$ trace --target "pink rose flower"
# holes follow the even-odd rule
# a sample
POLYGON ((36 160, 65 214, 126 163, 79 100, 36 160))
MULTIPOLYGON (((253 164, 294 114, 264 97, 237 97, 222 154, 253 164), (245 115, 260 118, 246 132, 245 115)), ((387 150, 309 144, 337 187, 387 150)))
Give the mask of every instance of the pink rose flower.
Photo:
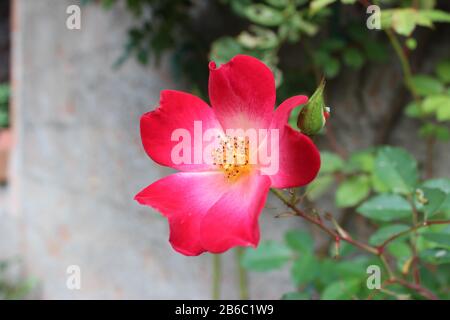
MULTIPOLYGON (((256 58, 239 54, 227 63, 217 68, 214 62, 210 62, 209 95, 212 107, 197 97, 184 92, 166 90, 161 93, 160 104, 157 110, 143 114, 140 122, 142 143, 147 154, 159 164, 173 168, 180 171, 155 182, 138 193, 134 198, 141 204, 150 206, 162 213, 168 220, 170 227, 170 242, 175 250, 185 255, 198 255, 204 252, 221 253, 235 246, 257 246, 260 236, 258 222, 258 218, 264 206, 269 188, 288 188, 306 185, 316 177, 320 167, 320 156, 318 150, 309 137, 291 128, 287 123, 291 110, 307 102, 308 98, 300 95, 289 98, 274 111, 276 95, 274 77, 269 68, 256 58), (263 174, 259 163, 249 163, 249 152, 246 143, 245 162, 241 164, 225 164, 217 162, 213 153, 213 162, 203 161, 199 163, 179 163, 173 160, 172 152, 179 141, 173 141, 172 133, 181 127, 197 139, 194 129, 194 122, 201 122, 202 135, 209 129, 214 129, 221 133, 221 145, 225 148, 232 144, 233 138, 228 139, 224 132, 228 129, 278 129, 279 144, 278 171, 273 174, 263 174)), ((192 158, 196 151, 192 149, 190 153, 192 158)))

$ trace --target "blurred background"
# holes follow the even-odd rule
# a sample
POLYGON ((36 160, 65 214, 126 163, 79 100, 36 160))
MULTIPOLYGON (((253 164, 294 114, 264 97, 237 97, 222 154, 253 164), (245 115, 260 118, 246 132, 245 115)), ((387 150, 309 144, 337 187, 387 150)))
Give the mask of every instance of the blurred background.
MULTIPOLYGON (((404 0, 376 1, 382 12, 381 30, 367 28, 367 1, 321 0, 213 0, 127 0, 78 1, 72 0, 0 0, 0 298, 85 299, 99 298, 114 299, 209 299, 214 289, 223 298, 279 299, 288 292, 292 298, 319 298, 326 285, 319 278, 328 275, 331 283, 344 274, 332 275, 339 267, 349 279, 364 279, 365 269, 350 270, 352 263, 338 267, 328 249, 334 247, 325 234, 293 217, 282 218, 287 209, 271 194, 260 219, 262 240, 274 253, 268 265, 253 264, 253 255, 237 256, 233 250, 221 256, 221 272, 213 268, 213 256, 185 257, 170 249, 167 221, 150 208, 140 206, 132 199, 139 190, 171 172, 148 158, 142 148, 139 133, 139 116, 156 107, 161 89, 180 89, 199 95, 207 101, 208 60, 224 63, 238 53, 250 54, 263 60, 273 71, 276 78, 278 103, 295 94, 311 95, 322 77, 327 78, 326 101, 331 108, 331 117, 324 132, 314 139, 323 154, 324 169, 313 187, 294 191, 304 196, 302 206, 333 214, 356 237, 367 240, 377 225, 356 212, 355 208, 369 196, 379 191, 369 180, 371 169, 354 168, 373 160, 375 147, 388 144, 404 148, 416 159, 423 179, 450 177, 449 128, 450 26, 449 1, 404 0), (288 259, 279 244, 293 228, 307 232, 315 248, 315 264, 291 266, 283 262, 288 259), (67 267, 78 265, 81 271, 81 290, 70 290, 67 286, 67 267), (71 29, 66 26, 69 5, 77 5, 81 10, 81 29, 71 29), (311 279, 301 277, 320 267, 322 273, 311 279)), ((439 263, 439 276, 430 280, 443 299, 448 297, 450 271, 448 260, 439 263)), ((330 296, 344 299, 368 297, 353 290, 351 294, 330 296)), ((293 114, 290 122, 295 128, 297 114, 293 114)), ((433 266, 423 272, 436 272, 433 266)))

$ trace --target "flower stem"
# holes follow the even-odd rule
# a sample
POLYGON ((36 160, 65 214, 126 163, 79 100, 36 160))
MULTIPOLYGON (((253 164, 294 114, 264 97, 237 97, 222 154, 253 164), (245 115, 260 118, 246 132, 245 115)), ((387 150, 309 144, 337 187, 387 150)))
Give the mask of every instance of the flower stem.
POLYGON ((419 99, 415 89, 412 83, 412 73, 410 65, 408 60, 398 39, 393 31, 387 28, 385 31, 392 46, 398 57, 400 61, 405 81, 405 84, 412 94, 415 100, 419 99))
POLYGON ((444 220, 426 221, 421 224, 417 224, 409 229, 392 236, 381 245, 377 247, 373 247, 367 244, 357 241, 350 237, 346 231, 342 230, 341 231, 332 229, 324 225, 320 217, 314 217, 307 214, 298 208, 290 201, 285 196, 282 191, 274 189, 270 190, 287 206, 297 215, 314 224, 327 233, 336 240, 343 240, 367 252, 378 256, 383 264, 389 277, 388 284, 396 283, 402 285, 402 286, 414 291, 427 299, 437 299, 436 295, 426 288, 421 286, 420 283, 411 283, 405 280, 396 277, 393 271, 387 261, 384 253, 384 249, 386 245, 395 239, 407 233, 416 231, 417 229, 431 225, 440 224, 449 224, 450 220, 444 220))
POLYGON ((340 239, 349 243, 363 250, 373 254, 378 254, 377 248, 368 245, 355 240, 347 235, 341 235, 336 231, 326 226, 321 219, 311 216, 307 214, 298 208, 293 204, 285 197, 281 191, 275 189, 271 189, 272 192, 286 205, 293 210, 295 214, 314 224, 327 233, 335 239, 340 239))
POLYGON ((238 271, 239 289, 239 296, 241 300, 247 300, 249 299, 248 288, 248 281, 247 274, 246 270, 242 267, 241 262, 244 251, 245 250, 241 247, 237 247, 236 250, 236 259, 238 271))
POLYGON ((213 263, 213 280, 212 285, 213 283, 212 292, 212 297, 215 301, 216 300, 220 299, 221 280, 222 268, 221 262, 221 258, 220 254, 214 254, 212 255, 213 263))
POLYGON ((385 255, 384 254, 380 254, 379 257, 385 268, 388 274, 389 280, 394 280, 395 278, 395 276, 389 264, 386 259, 385 255))
POLYGON ((420 284, 416 284, 410 283, 402 279, 396 278, 395 278, 390 281, 388 281, 389 285, 391 283, 396 283, 401 285, 414 291, 415 291, 422 296, 430 300, 438 300, 438 297, 432 292, 426 288, 421 286, 420 284))
POLYGON ((431 220, 433 221, 428 221, 415 225, 408 229, 393 235, 384 241, 379 247, 380 251, 384 251, 383 250, 389 243, 398 238, 404 235, 408 234, 421 228, 427 227, 432 225, 441 224, 450 224, 450 220, 431 220))

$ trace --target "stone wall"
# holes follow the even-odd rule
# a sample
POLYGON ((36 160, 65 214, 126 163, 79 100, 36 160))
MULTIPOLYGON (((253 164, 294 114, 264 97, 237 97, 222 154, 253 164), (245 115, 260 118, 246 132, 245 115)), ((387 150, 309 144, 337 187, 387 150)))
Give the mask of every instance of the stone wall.
MULTIPOLYGON (((122 67, 116 70, 111 67, 122 52, 127 27, 131 21, 127 13, 119 9, 107 12, 97 5, 82 6, 82 30, 67 30, 66 25, 66 7, 78 1, 32 0, 16 0, 13 6, 13 53, 14 121, 17 144, 11 181, 12 209, 9 215, 3 215, 0 227, 0 258, 16 254, 24 258, 27 273, 40 280, 39 296, 43 298, 209 298, 211 294, 211 256, 206 254, 199 257, 185 257, 173 251, 168 242, 168 229, 166 221, 152 210, 138 205, 132 198, 140 189, 169 173, 168 169, 159 166, 147 157, 141 145, 139 133, 139 119, 141 114, 154 108, 159 100, 159 91, 164 88, 176 88, 164 63, 160 69, 139 66, 131 59, 122 67), (82 290, 72 291, 66 288, 66 268, 70 265, 80 265, 82 274, 82 290)), ((253 275, 251 290, 253 298, 279 298, 282 293, 292 289, 287 272, 276 272, 267 276, 253 275), (267 280, 272 284, 267 291, 267 280)), ((234 253, 224 254, 223 298, 238 298, 234 253)), ((278 210, 267 210, 263 215, 263 233, 266 238, 280 238, 283 231, 293 222, 270 219, 278 210)))

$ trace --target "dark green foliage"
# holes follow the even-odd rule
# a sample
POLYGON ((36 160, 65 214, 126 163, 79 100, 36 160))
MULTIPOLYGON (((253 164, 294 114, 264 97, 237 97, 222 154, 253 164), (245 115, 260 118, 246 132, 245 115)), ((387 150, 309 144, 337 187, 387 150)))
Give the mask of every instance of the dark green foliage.
POLYGON ((8 127, 9 125, 9 105, 10 89, 8 84, 0 84, 0 128, 8 127))

